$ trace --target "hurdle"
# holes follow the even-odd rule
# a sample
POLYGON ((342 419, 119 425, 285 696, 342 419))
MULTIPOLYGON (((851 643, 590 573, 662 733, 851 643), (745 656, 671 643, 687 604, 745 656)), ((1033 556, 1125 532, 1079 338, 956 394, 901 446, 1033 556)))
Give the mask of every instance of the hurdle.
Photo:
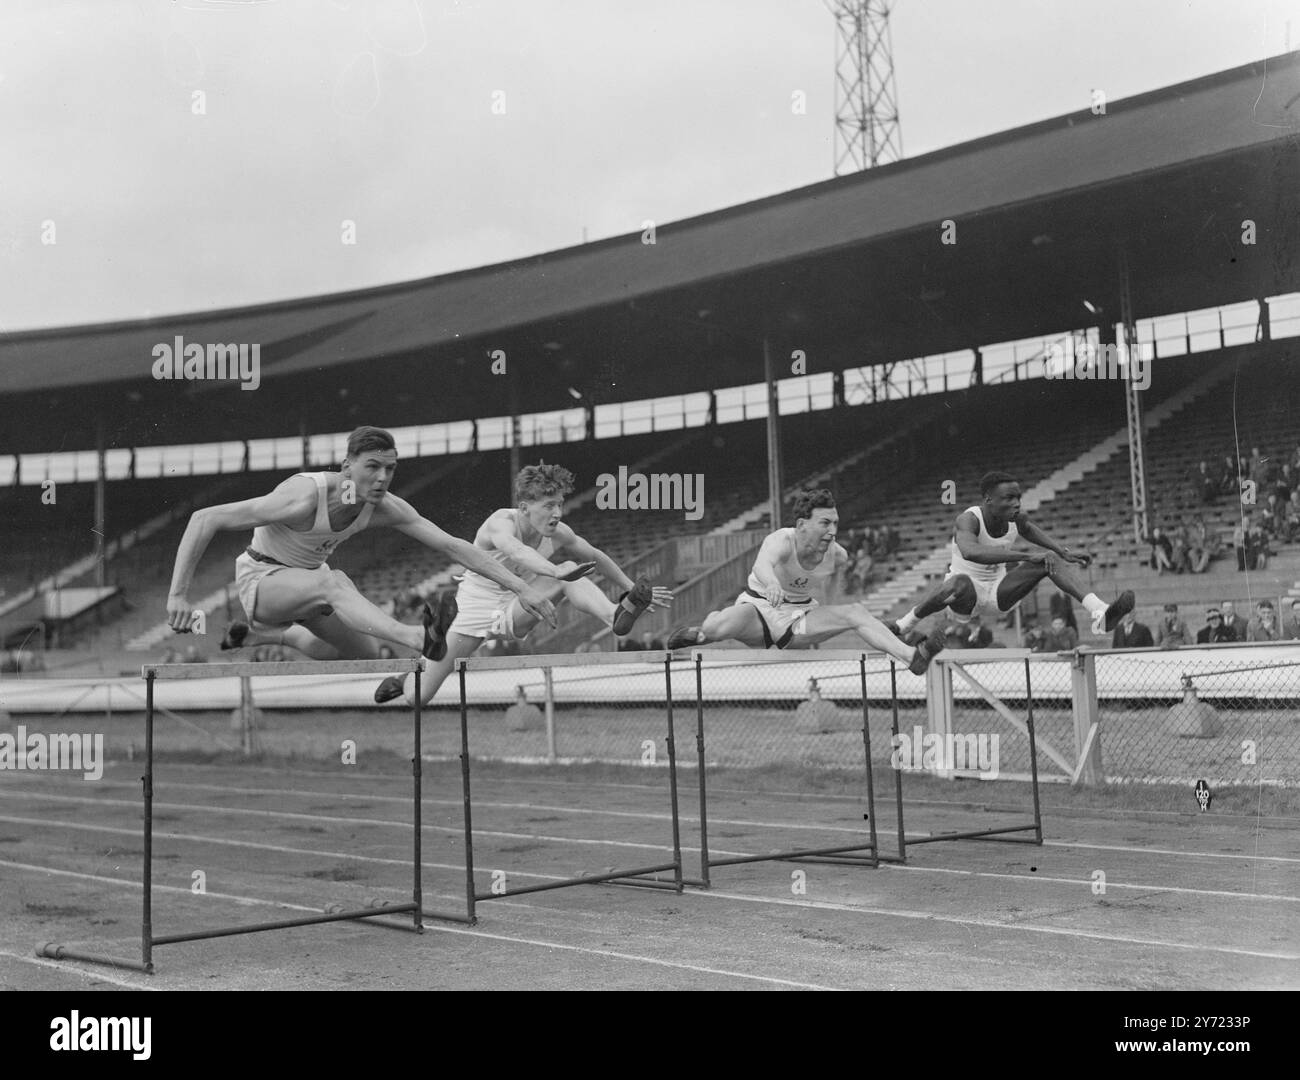
POLYGON ((477 903, 581 885, 607 884, 682 892, 684 883, 681 847, 677 768, 673 709, 672 670, 673 654, 664 650, 631 653, 566 654, 502 657, 470 657, 457 660, 461 730, 461 753, 464 814, 466 908, 470 918, 475 920, 477 903), (467 673, 540 669, 551 687, 551 669, 566 667, 621 666, 653 669, 659 665, 663 666, 667 737, 672 860, 654 865, 608 871, 598 874, 563 877, 545 883, 478 892, 475 880, 471 800, 467 673), (650 876, 670 872, 674 875, 670 882, 650 876))
POLYGON ((378 916, 410 914, 410 924, 380 921, 377 925, 423 933, 423 916, 461 922, 470 921, 457 913, 441 914, 423 909, 421 870, 421 718, 420 681, 424 662, 419 658, 408 660, 368 660, 200 663, 144 665, 142 675, 146 682, 145 743, 145 773, 143 777, 143 823, 141 957, 139 962, 82 951, 51 942, 37 948, 36 956, 57 960, 73 960, 154 974, 153 949, 165 945, 342 921, 372 919, 378 916), (415 675, 413 718, 413 809, 412 900, 406 903, 382 904, 345 910, 336 904, 328 905, 322 914, 184 933, 157 935, 153 933, 153 830, 155 681, 196 680, 238 676, 314 676, 344 674, 389 675, 404 668, 415 675))
MULTIPOLYGON (((974 690, 1009 722, 1028 736, 1033 810, 1033 820, 1024 824, 985 829, 950 832, 909 839, 905 835, 903 812, 903 768, 894 767, 898 855, 882 856, 884 862, 906 864, 907 848, 924 844, 964 840, 1043 845, 1042 826, 1030 654, 1026 649, 1013 650, 996 650, 991 656, 981 652, 980 657, 939 655, 931 666, 928 681, 932 726, 946 733, 951 729, 952 699, 952 673, 955 669, 974 690), (1003 663, 1023 658, 1025 678, 1026 712, 1023 728, 1011 713, 992 693, 965 670, 965 665, 976 663, 1003 663), (1033 831, 1033 837, 1013 835, 1033 831)), ((894 748, 900 745, 896 672, 895 667, 891 672, 892 712, 891 735, 894 748)))
MULTIPOLYGON (((879 850, 876 822, 874 781, 872 766, 867 678, 867 658, 884 659, 881 655, 857 650, 802 650, 787 652, 764 652, 762 664, 796 663, 805 665, 826 662, 851 662, 857 664, 861 699, 867 826, 865 836, 855 843, 820 847, 791 849, 772 853, 716 858, 709 854, 707 803, 707 773, 704 710, 703 663, 705 657, 726 661, 728 651, 692 649, 690 654, 695 667, 696 719, 700 821, 700 877, 686 882, 694 887, 711 888, 711 869, 723 866, 772 861, 815 862, 876 868, 885 858, 879 850)), ((896 682, 891 661, 891 686, 894 708, 894 731, 898 730, 896 682)), ((902 835, 900 796, 899 809, 899 834, 902 835)))

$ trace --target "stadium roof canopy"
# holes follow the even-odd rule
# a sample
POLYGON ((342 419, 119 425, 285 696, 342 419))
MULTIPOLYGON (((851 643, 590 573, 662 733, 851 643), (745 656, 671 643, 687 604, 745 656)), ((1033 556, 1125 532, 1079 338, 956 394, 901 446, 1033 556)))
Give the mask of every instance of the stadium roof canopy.
POLYGON ((5 451, 86 448, 96 414, 107 420, 109 446, 288 435, 304 418, 312 431, 344 430, 364 421, 391 426, 509 414, 513 387, 521 413, 573 407, 572 387, 593 403, 630 400, 762 381, 762 336, 768 335, 779 358, 802 348, 810 373, 889 362, 1079 327, 1094 321, 1083 301, 1118 321, 1118 253, 1128 260, 1134 316, 1140 318, 1300 291, 1300 52, 1288 54, 1164 89, 1016 129, 911 159, 657 228, 653 246, 638 233, 507 263, 403 284, 234 310, 0 336, 0 425, 5 451), (150 376, 153 347, 180 336, 188 343, 261 343, 262 386, 251 394, 229 384, 155 382, 150 376), (490 374, 490 352, 505 350, 509 377, 490 374), (944 220, 955 222, 956 244, 940 243, 944 220), (1255 222, 1256 244, 1242 244, 1245 220, 1255 222))

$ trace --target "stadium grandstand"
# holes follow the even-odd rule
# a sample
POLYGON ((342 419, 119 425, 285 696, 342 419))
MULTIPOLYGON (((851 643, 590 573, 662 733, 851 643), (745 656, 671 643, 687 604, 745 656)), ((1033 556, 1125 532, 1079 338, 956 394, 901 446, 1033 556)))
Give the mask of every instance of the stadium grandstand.
MULTIPOLYGON (((638 234, 410 284, 240 310, 0 336, 0 485, 8 554, 0 581, 0 626, 10 668, 119 672, 176 643, 163 624, 167 579, 179 535, 194 507, 258 494, 293 470, 337 465, 348 429, 376 422, 395 431, 402 461, 395 490, 452 533, 466 536, 506 495, 512 470, 535 459, 564 463, 580 481, 567 515, 573 526, 616 557, 682 589, 673 619, 698 617, 738 590, 758 542, 802 485, 830 486, 839 499, 842 535, 873 530, 854 588, 882 616, 901 611, 944 570, 953 513, 976 499, 975 479, 995 466, 1020 476, 1029 510, 1070 547, 1091 552, 1097 589, 1138 588, 1143 605, 1300 596, 1296 530, 1273 528, 1260 567, 1238 572, 1232 535, 1242 524, 1236 497, 1202 502, 1191 476, 1203 459, 1218 473, 1258 447, 1274 465, 1299 470, 1300 268, 1294 259, 1300 167, 1293 117, 1298 62, 1294 53, 1268 60, 1269 80, 1252 114, 1239 103, 1261 85, 1253 65, 1114 103, 1103 123, 1085 111, 660 228, 653 245, 638 234), (1044 378, 1053 348, 1113 345, 1125 311, 1133 343, 1149 350, 1151 378, 1141 397, 1148 504, 1137 528, 1123 384, 1044 378), (153 377, 156 346, 176 342, 259 344, 261 382, 251 393, 232 380, 180 382, 153 377), (594 488, 617 472, 703 476, 702 511, 601 509, 594 488), (1201 575, 1151 571, 1142 529, 1177 530, 1201 517, 1221 553, 1201 575)), ((451 587, 453 570, 400 537, 378 533, 353 540, 338 561, 380 603, 451 587)), ((229 567, 244 540, 231 534, 209 549, 192 592, 218 623, 238 615, 229 567)), ((567 620, 531 648, 614 647, 610 637, 567 620)), ((1003 644, 1017 643, 1015 624, 995 629, 1003 644)), ((644 627, 660 635, 670 616, 659 614, 644 627)))

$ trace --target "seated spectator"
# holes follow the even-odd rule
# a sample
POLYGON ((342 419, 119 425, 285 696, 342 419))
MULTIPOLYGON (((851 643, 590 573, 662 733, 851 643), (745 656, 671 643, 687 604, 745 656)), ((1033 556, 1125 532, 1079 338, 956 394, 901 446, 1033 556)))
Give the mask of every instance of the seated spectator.
POLYGON ((1027 648, 1032 652, 1039 653, 1046 651, 1046 634, 1035 617, 1027 617, 1022 624, 1022 647, 1027 648))
POLYGON ((1247 537, 1247 550, 1248 564, 1253 570, 1262 571, 1267 568, 1268 558, 1274 554, 1269 545, 1269 539, 1258 521, 1252 521, 1247 537))
POLYGON ((1172 556, 1173 552, 1172 543, 1159 527, 1154 527, 1149 536, 1143 539, 1151 546, 1149 565, 1160 574, 1172 567, 1172 556))
POLYGON ((1217 502, 1220 494, 1220 479, 1211 472, 1208 461, 1203 460, 1199 462, 1197 471, 1194 475, 1193 482, 1196 492, 1201 502, 1206 505, 1212 505, 1217 502))
POLYGON ((1281 623, 1281 640, 1300 640, 1300 602, 1293 597, 1284 602, 1284 608, 1285 616, 1281 623))
POLYGON ((1225 456, 1224 463, 1220 472, 1219 489, 1221 495, 1231 495, 1235 497, 1239 491, 1239 479, 1237 467, 1232 456, 1225 456))
POLYGON ((1071 599, 1067 594, 1058 591, 1049 598, 1049 613, 1052 618, 1061 617, 1067 627, 1074 629, 1077 634, 1078 627, 1071 599))
POLYGON ((1163 612, 1157 624, 1156 639, 1156 646, 1164 648, 1170 648, 1190 644, 1192 639, 1185 622, 1179 617, 1177 604, 1169 603, 1164 606, 1163 612))
MULTIPOLYGON (((1197 515, 1192 525, 1188 527, 1188 546, 1187 559, 1189 571, 1193 573, 1204 573, 1215 553, 1211 548, 1211 534, 1201 515, 1197 515)), ((1212 542, 1217 546, 1217 536, 1212 542)))
POLYGON ((620 652, 635 651, 643 651, 643 645, 636 639, 630 636, 625 638, 616 638, 616 651, 620 652))
POLYGON ((1271 493, 1263 507, 1260 508, 1259 523, 1261 531, 1267 540, 1272 540, 1278 538, 1282 530, 1284 522, 1284 517, 1282 513, 1282 505, 1276 493, 1271 493))
POLYGON ((1253 642, 1268 642, 1280 640, 1280 628, 1277 621, 1274 607, 1271 601, 1263 600, 1257 605, 1255 617, 1248 622, 1246 640, 1253 642))
POLYGON ((1057 616, 1051 620, 1051 625, 1045 636, 1044 651, 1049 652, 1058 652, 1071 651, 1078 646, 1078 635, 1077 630, 1066 625, 1064 618, 1057 616))
POLYGON ((980 616, 976 613, 972 615, 966 625, 956 621, 951 621, 943 628, 949 648, 960 649, 987 648, 991 646, 993 639, 992 631, 982 624, 980 616))
POLYGON ((1249 478, 1256 483, 1256 498, 1262 500, 1273 483, 1274 471, 1273 464, 1268 457, 1264 456, 1259 447, 1253 447, 1251 456, 1249 478))
POLYGON ((1219 606, 1223 614, 1224 626, 1232 630, 1233 636, 1231 640, 1238 641, 1244 641, 1248 622, 1241 616, 1235 613, 1234 601, 1223 601, 1219 606))
POLYGON ((1171 564, 1173 571, 1178 574, 1190 572, 1189 551, 1189 539, 1188 531, 1185 525, 1180 525, 1173 532, 1171 536, 1172 545, 1171 564))
POLYGON ((1300 486, 1292 490, 1291 495, 1285 504, 1283 517, 1284 525, 1284 542, 1292 543, 1300 538, 1300 486))
POLYGON ((1285 504, 1296 487, 1296 473, 1289 461, 1282 465, 1275 478, 1273 490, 1278 496, 1280 502, 1285 504))
POLYGON ((1196 644, 1214 644, 1235 641, 1235 635, 1231 627, 1225 625, 1222 614, 1217 608, 1209 608, 1206 613, 1206 625, 1197 632, 1196 644))
POLYGON ((1112 636, 1112 648, 1129 648, 1152 647, 1154 643, 1149 627, 1137 621, 1136 611, 1130 611, 1123 616, 1119 625, 1115 629, 1112 636))

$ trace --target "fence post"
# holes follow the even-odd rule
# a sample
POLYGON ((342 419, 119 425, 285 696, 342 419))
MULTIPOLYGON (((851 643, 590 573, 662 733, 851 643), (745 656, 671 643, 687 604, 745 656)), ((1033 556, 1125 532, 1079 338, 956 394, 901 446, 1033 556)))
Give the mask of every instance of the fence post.
POLYGON ((554 713, 553 670, 550 666, 543 668, 545 692, 544 710, 547 741, 548 760, 551 764, 557 762, 557 752, 554 713))
MULTIPOLYGON (((927 681, 927 713, 930 732, 938 736, 941 745, 946 745, 946 737, 952 730, 952 719, 954 707, 952 674, 950 664, 942 660, 937 660, 928 667, 925 677, 927 681)), ((941 767, 933 771, 935 776, 952 779, 951 773, 941 767)))
POLYGON ((1089 786, 1098 786, 1103 780, 1101 757, 1101 736, 1096 674, 1096 654, 1075 650, 1071 665, 1072 709, 1074 732, 1076 771, 1074 783, 1089 786))

